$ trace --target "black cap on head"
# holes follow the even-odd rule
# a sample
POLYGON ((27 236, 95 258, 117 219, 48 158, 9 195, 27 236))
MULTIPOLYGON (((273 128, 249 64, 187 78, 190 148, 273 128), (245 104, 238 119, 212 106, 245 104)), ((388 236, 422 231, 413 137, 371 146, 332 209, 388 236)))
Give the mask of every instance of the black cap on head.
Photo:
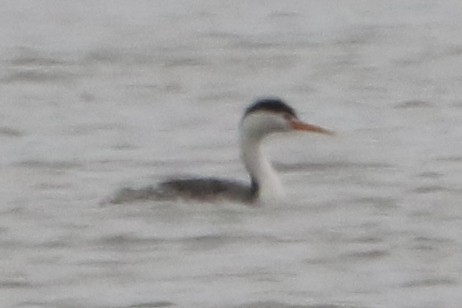
POLYGON ((261 111, 268 111, 278 113, 284 113, 297 117, 295 110, 291 107, 289 106, 280 99, 278 98, 263 98, 265 99, 260 99, 246 109, 246 111, 244 115, 244 117, 254 112, 261 111))

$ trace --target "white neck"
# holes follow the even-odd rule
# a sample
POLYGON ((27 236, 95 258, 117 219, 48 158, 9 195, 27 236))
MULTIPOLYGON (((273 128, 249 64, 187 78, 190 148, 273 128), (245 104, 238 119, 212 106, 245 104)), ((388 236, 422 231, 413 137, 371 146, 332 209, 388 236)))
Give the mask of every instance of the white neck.
POLYGON ((275 171, 264 154, 262 143, 262 139, 254 136, 247 136, 244 134, 241 135, 241 156, 245 166, 251 177, 258 185, 257 199, 260 201, 267 202, 279 201, 283 199, 284 195, 281 183, 275 171))

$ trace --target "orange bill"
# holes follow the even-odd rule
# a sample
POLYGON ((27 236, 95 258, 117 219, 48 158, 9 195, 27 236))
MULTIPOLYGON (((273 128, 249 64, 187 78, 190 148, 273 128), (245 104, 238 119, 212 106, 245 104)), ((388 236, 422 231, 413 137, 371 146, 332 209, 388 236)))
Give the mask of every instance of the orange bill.
POLYGON ((306 123, 303 122, 297 119, 292 119, 290 122, 293 129, 298 130, 312 132, 326 134, 331 135, 335 135, 335 133, 334 132, 324 128, 314 125, 306 123))

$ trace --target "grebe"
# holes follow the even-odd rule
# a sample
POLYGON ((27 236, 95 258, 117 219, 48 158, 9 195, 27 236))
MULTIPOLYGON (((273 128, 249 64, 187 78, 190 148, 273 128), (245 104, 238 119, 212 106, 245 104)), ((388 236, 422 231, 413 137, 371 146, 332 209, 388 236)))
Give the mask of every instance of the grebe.
POLYGON ((264 138, 274 133, 294 131, 304 131, 332 135, 331 131, 318 126, 302 122, 297 116, 295 110, 278 98, 265 98, 257 101, 246 109, 239 125, 241 158, 250 176, 250 186, 232 181, 212 178, 174 179, 162 182, 156 187, 149 186, 139 190, 127 188, 121 190, 111 202, 119 203, 137 199, 154 199, 158 200, 179 198, 192 199, 207 201, 221 199, 225 199, 247 203, 258 201, 269 202, 276 200, 280 200, 283 196, 282 186, 276 173, 264 154, 262 145, 264 138))

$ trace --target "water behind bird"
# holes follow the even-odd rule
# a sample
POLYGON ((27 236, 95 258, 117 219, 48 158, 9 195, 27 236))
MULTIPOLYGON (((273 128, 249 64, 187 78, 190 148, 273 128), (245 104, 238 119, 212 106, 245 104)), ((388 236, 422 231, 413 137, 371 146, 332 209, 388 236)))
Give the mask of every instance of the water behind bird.
POLYGON ((462 91, 458 81, 462 66, 460 10, 455 2, 440 3, 408 1, 393 8, 374 2, 359 3, 352 1, 239 3, 174 1, 166 3, 144 1, 133 3, 68 4, 64 6, 22 2, 4 5, 0 13, 0 60, 1 125, 0 307, 458 307, 461 300, 462 210, 461 163, 462 91), (127 195, 121 204, 105 203, 119 192, 149 189, 168 176, 209 176, 248 181, 239 159, 237 125, 247 104, 263 95, 279 95, 296 108, 301 119, 337 131, 336 137, 298 135, 274 137, 267 141, 267 149, 281 175, 289 199, 284 203, 252 208, 231 202, 155 201, 143 194, 127 195))

